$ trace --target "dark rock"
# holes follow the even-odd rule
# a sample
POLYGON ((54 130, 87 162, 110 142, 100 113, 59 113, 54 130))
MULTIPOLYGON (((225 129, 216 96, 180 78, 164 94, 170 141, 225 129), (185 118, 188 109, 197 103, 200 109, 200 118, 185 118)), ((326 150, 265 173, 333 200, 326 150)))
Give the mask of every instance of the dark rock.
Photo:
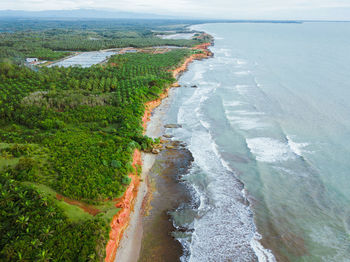
POLYGON ((167 143, 169 141, 167 140, 160 139, 160 143, 161 145, 167 143))
POLYGON ((160 150, 158 149, 154 149, 156 148, 152 149, 152 153, 155 154, 159 154, 160 152, 160 150))
POLYGON ((159 149, 163 147, 163 145, 161 144, 156 144, 158 145, 154 145, 155 150, 156 149, 159 149))
POLYGON ((166 128, 182 128, 182 125, 178 124, 167 124, 163 126, 166 128))
POLYGON ((181 141, 171 141, 171 143, 170 141, 171 145, 177 147, 181 145, 181 143, 184 143, 181 141))

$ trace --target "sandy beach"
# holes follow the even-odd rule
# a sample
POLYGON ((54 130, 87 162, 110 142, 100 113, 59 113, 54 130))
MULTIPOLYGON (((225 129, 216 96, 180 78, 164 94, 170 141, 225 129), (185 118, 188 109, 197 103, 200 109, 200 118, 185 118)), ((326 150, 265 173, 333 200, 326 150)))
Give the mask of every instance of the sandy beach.
POLYGON ((123 236, 119 244, 118 250, 114 261, 133 262, 138 260, 141 245, 142 235, 142 204, 148 190, 147 183, 147 175, 155 160, 155 156, 151 154, 146 154, 142 153, 143 171, 141 177, 141 182, 139 186, 139 191, 136 198, 133 211, 130 216, 129 224, 123 235, 123 236))
MULTIPOLYGON (((142 174, 141 174, 139 186, 137 194, 133 202, 129 220, 119 242, 114 261, 117 262, 134 262, 139 260, 143 233, 143 228, 142 221, 144 210, 144 201, 149 189, 148 180, 148 176, 157 156, 150 153, 142 153, 142 174)), ((167 106, 168 97, 169 90, 166 90, 164 94, 157 100, 148 103, 149 112, 145 114, 144 123, 147 123, 145 135, 154 138, 161 136, 163 130, 162 113, 162 109, 167 106), (151 121, 147 122, 147 117, 149 117, 151 121)), ((204 50, 204 54, 195 54, 185 60, 183 65, 173 71, 174 78, 178 78, 182 72, 184 72, 192 61, 207 58, 212 54, 206 48, 211 44, 207 43, 199 46, 196 48, 204 50)), ((177 87, 178 83, 174 83, 173 87, 177 87)))
MULTIPOLYGON (((143 203, 148 191, 148 184, 147 180, 148 174, 154 163, 156 158, 156 155, 149 153, 142 153, 142 160, 143 164, 142 168, 141 181, 139 187, 139 191, 136 198, 133 211, 130 216, 130 220, 127 228, 124 233, 119 245, 117 253, 115 259, 116 262, 133 262, 138 261, 141 245, 143 229, 142 225, 143 207, 143 203)), ((167 105, 164 99, 160 106, 153 110, 153 114, 150 120, 147 125, 146 135, 154 138, 159 137, 162 131, 163 126, 161 120, 162 112, 162 108, 167 105)))

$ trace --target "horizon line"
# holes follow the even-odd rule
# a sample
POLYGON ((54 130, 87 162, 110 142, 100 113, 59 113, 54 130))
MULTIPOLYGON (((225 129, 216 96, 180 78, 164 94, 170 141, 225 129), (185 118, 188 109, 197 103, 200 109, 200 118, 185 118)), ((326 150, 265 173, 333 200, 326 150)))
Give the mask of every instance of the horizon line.
POLYGON ((4 17, 0 17, 0 20, 11 19, 16 19, 20 18, 25 19, 55 20, 59 20, 63 19, 67 20, 71 19, 78 20, 127 20, 125 19, 134 20, 188 20, 226 22, 300 22, 298 23, 307 22, 350 22, 350 19, 343 20, 335 19, 306 19, 308 18, 299 19, 287 18, 289 19, 279 18, 281 19, 273 18, 272 19, 266 18, 224 18, 226 19, 218 18, 192 17, 184 15, 179 17, 179 15, 164 14, 152 13, 146 11, 138 12, 117 10, 117 9, 93 8, 73 8, 71 9, 56 9, 34 10, 12 9, 0 9, 0 11, 27 12, 39 12, 60 11, 64 12, 84 10, 95 11, 93 10, 99 11, 112 12, 129 13, 150 15, 165 16, 171 16, 168 18, 157 18, 159 17, 151 18, 119 18, 87 17, 70 16, 62 17, 59 16, 50 18, 51 17, 43 17, 16 15, 4 17))

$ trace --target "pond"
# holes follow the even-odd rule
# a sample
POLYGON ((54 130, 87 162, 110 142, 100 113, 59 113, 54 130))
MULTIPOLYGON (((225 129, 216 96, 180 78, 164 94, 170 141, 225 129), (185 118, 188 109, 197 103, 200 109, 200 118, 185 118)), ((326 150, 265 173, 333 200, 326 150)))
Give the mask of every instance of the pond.
POLYGON ((113 51, 105 51, 107 52, 101 51, 94 51, 92 52, 87 52, 81 53, 77 55, 63 60, 52 64, 48 67, 56 66, 60 66, 65 67, 74 66, 89 67, 96 64, 103 62, 111 56, 118 53, 119 52, 113 51))
POLYGON ((185 39, 189 40, 193 38, 192 37, 196 34, 192 33, 177 33, 179 34, 163 35, 159 35, 160 38, 165 39, 185 39))

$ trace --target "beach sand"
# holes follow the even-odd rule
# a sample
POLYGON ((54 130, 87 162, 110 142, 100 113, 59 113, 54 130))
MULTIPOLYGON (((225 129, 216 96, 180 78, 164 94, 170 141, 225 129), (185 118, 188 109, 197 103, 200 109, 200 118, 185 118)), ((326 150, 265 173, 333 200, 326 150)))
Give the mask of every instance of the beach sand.
MULTIPOLYGON (((130 219, 119 243, 114 262, 133 262, 139 261, 141 247, 143 239, 143 217, 146 206, 148 206, 147 201, 147 195, 151 195, 148 179, 148 175, 158 156, 148 153, 142 153, 142 172, 138 192, 134 204, 133 209, 130 215, 130 219)), ((164 95, 159 99, 150 103, 151 112, 151 121, 147 123, 146 134, 147 136, 155 138, 161 136, 164 130, 162 121, 166 107, 169 106, 168 91, 166 91, 164 95), (153 108, 158 105, 158 107, 153 108)), ((210 45, 209 43, 197 47, 203 49, 205 54, 196 54, 185 60, 184 64, 172 72, 176 79, 181 73, 187 69, 188 64, 195 60, 211 57, 211 53, 205 49, 210 45)), ((177 260, 181 254, 180 244, 175 241, 169 234, 173 228, 169 227, 170 222, 168 218, 164 219, 162 225, 169 228, 162 233, 168 234, 166 240, 177 247, 174 256, 177 260)), ((161 254, 167 256, 166 252, 161 254)), ((163 260, 152 260, 155 261, 165 261, 163 260)), ((188 162, 191 157, 187 157, 188 162)), ((147 259, 143 261, 153 261, 147 259)), ((175 209, 175 205, 171 207, 175 209)), ((174 86, 177 86, 175 82, 174 86)))
POLYGON ((184 147, 180 147, 172 149, 168 149, 161 152, 156 158, 155 164, 148 174, 151 186, 151 199, 147 215, 143 219, 143 235, 139 262, 157 262, 168 261, 166 262, 178 261, 183 254, 182 244, 173 237, 173 231, 185 235, 186 229, 184 228, 180 229, 180 232, 174 227, 171 213, 179 207, 190 203, 191 198, 190 193, 185 184, 181 182, 182 175, 186 174, 191 166, 193 159, 192 155, 189 150, 184 147))
MULTIPOLYGON (((148 191, 148 174, 154 163, 156 158, 156 155, 148 153, 142 153, 142 163, 143 161, 142 169, 141 180, 138 193, 135 202, 133 211, 130 216, 130 220, 127 228, 124 233, 122 238, 119 244, 117 253, 115 259, 116 262, 134 262, 138 261, 140 251, 143 232, 142 220, 144 208, 144 201, 147 195, 148 191)), ((151 119, 148 123, 146 133, 147 136, 155 138, 160 136, 162 131, 163 125, 161 121, 162 113, 162 108, 167 104, 163 102, 159 107, 153 110, 151 119)))
POLYGON ((155 160, 155 156, 151 154, 146 154, 142 153, 143 167, 141 178, 141 182, 139 186, 139 190, 135 201, 134 208, 130 216, 130 220, 127 228, 124 233, 122 238, 119 244, 118 250, 114 261, 127 262, 131 262, 138 261, 139 254, 141 246, 142 235, 143 231, 142 222, 142 207, 143 201, 146 196, 148 190, 147 183, 147 175, 155 160))

